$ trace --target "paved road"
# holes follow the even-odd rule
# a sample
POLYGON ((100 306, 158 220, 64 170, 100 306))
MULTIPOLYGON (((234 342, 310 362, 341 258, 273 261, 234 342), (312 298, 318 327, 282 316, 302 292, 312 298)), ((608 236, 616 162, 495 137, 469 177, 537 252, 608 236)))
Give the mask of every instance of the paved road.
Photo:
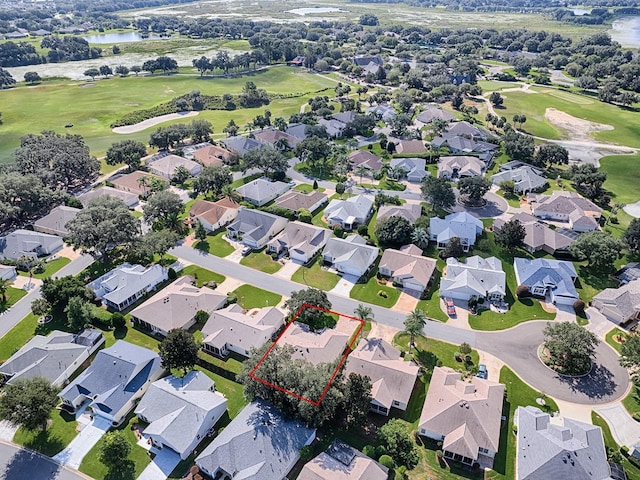
POLYGON ((0 442, 0 480, 86 480, 91 478, 80 473, 65 468, 56 463, 48 457, 12 444, 0 442))
MULTIPOLYGON (((574 380, 562 378, 544 366, 537 357, 537 348, 542 342, 542 332, 547 322, 527 322, 513 329, 497 332, 479 332, 460 329, 435 321, 429 321, 424 330, 426 336, 456 344, 466 342, 473 346, 496 356, 506 363, 526 382, 549 395, 566 401, 584 404, 599 404, 608 403, 621 397, 625 394, 629 384, 629 378, 626 370, 620 367, 615 352, 603 343, 597 350, 596 368, 589 376, 574 380)), ((300 284, 273 276, 199 251, 190 247, 180 246, 170 250, 171 254, 188 261, 230 277, 285 296, 290 296, 291 292, 303 288, 300 284)), ((377 322, 402 329, 406 314, 370 304, 377 322)), ((351 315, 360 302, 355 300, 332 294, 328 294, 334 310, 351 315)))

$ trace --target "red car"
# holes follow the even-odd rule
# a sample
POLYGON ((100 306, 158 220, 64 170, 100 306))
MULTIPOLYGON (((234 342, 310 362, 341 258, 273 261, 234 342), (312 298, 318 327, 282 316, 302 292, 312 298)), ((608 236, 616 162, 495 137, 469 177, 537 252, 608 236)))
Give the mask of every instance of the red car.
POLYGON ((452 299, 448 298, 446 300, 445 298, 447 309, 447 314, 452 317, 456 315, 456 312, 454 303, 452 299))

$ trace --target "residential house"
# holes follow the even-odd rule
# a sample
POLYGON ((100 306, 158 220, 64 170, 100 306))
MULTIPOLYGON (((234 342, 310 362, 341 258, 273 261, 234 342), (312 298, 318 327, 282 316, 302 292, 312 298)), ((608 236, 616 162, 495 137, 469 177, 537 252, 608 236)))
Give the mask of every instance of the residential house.
POLYGON ((4 279, 10 281, 14 280, 17 276, 16 266, 2 265, 0 265, 0 279, 4 279))
POLYGON ((248 202, 256 206, 263 206, 289 190, 292 187, 286 183, 278 181, 274 181, 264 178, 259 178, 237 188, 236 191, 241 195, 243 200, 248 202))
POLYGON ((541 171, 533 167, 528 166, 525 166, 514 169, 500 172, 492 176, 492 184, 499 186, 505 181, 513 181, 515 186, 515 191, 521 194, 526 194, 543 190, 547 184, 547 180, 541 175, 541 171))
POLYGON ((362 68, 365 74, 370 73, 375 75, 383 65, 383 61, 381 57, 377 56, 359 56, 353 58, 353 63, 358 66, 362 68))
POLYGON ((595 230, 599 227, 599 223, 602 213, 602 209, 589 200, 576 193, 567 191, 554 191, 551 195, 529 194, 528 199, 533 215, 542 219, 568 223, 570 228, 577 232, 586 232, 595 230))
POLYGON ((291 123, 284 132, 294 137, 300 141, 307 138, 306 130, 308 125, 301 123, 291 123))
POLYGON ((441 120, 446 122, 450 122, 456 120, 456 116, 453 114, 444 110, 439 107, 433 106, 427 106, 424 111, 417 115, 416 120, 421 123, 426 125, 436 120, 441 120))
POLYGON ((422 158, 393 158, 390 163, 390 168, 394 171, 401 168, 405 173, 399 177, 401 178, 406 177, 409 182, 416 183, 421 183, 425 177, 431 175, 426 169, 426 159, 422 158))
POLYGON ((323 261, 330 264, 340 273, 359 277, 365 274, 371 267, 374 263, 379 253, 379 249, 373 246, 367 245, 366 240, 357 234, 353 234, 344 239, 333 237, 329 239, 322 253, 323 261))
POLYGON ((446 269, 440 283, 440 296, 453 298, 467 301, 473 296, 486 299, 492 302, 502 302, 506 294, 506 276, 500 260, 495 257, 483 258, 479 256, 472 256, 461 262, 452 257, 448 258, 446 269))
POLYGON ((289 220, 263 211, 240 207, 238 214, 233 222, 227 226, 227 236, 229 239, 239 241, 253 249, 258 250, 262 248, 284 228, 289 220))
POLYGON ((155 181, 164 181, 161 177, 145 172, 139 171, 135 171, 130 173, 114 176, 109 180, 116 189, 134 194, 138 196, 145 197, 150 193, 150 185, 155 181))
POLYGON ((51 254, 57 251, 63 247, 63 240, 58 236, 22 229, 18 229, 0 238, 0 257, 9 260, 17 260, 23 256, 35 259, 35 258, 51 254))
POLYGON ((341 122, 346 125, 352 123, 355 119, 357 115, 356 112, 352 111, 344 111, 346 112, 341 112, 330 115, 333 119, 341 122))
POLYGON ((36 232, 39 232, 52 235, 56 235, 60 237, 65 237, 69 234, 66 224, 74 218, 80 210, 76 208, 65 206, 58 206, 51 210, 49 214, 35 221, 33 227, 36 232))
POLYGON ((306 58, 305 56, 300 56, 300 55, 295 57, 291 60, 286 63, 289 65, 299 67, 303 66, 306 58))
POLYGON ((370 378, 372 385, 371 394, 372 398, 370 407, 371 411, 384 415, 388 415, 392 407, 401 410, 406 410, 420 369, 416 363, 404 361, 401 356, 401 352, 386 341, 379 338, 362 338, 356 348, 350 354, 347 360, 344 375, 346 379, 352 373, 366 376, 370 378))
POLYGON ((233 163, 235 155, 229 150, 217 145, 208 145, 193 152, 193 159, 205 167, 214 166, 221 166, 233 163))
POLYGON ((476 139, 480 139, 485 140, 492 137, 486 130, 480 128, 473 125, 466 121, 462 121, 450 123, 446 128, 446 133, 453 135, 458 135, 470 138, 476 139))
POLYGON ((94 291, 96 297, 101 299, 104 305, 113 310, 122 311, 132 305, 146 293, 155 290, 156 286, 168 279, 168 270, 157 264, 146 267, 125 263, 115 268, 88 284, 86 286, 94 291))
POLYGON ((281 480, 286 477, 300 457, 301 448, 312 443, 315 438, 315 429, 308 428, 298 421, 285 418, 281 412, 265 401, 257 399, 245 407, 204 450, 195 460, 199 469, 211 478, 233 478, 247 480, 281 480))
POLYGON ((190 176, 196 176, 202 171, 202 165, 194 161, 173 154, 169 154, 148 163, 147 166, 151 173, 168 180, 172 180, 178 167, 183 167, 189 172, 190 176))
POLYGON ((109 421, 115 426, 120 425, 128 413, 132 410, 138 399, 142 397, 152 383, 164 374, 159 355, 151 350, 118 339, 115 344, 108 348, 99 351, 90 366, 85 370, 59 393, 64 408, 73 412, 89 401, 88 409, 94 417, 109 421))
POLYGON ((223 395, 215 390, 214 382, 202 372, 193 370, 181 378, 172 375, 156 381, 149 386, 148 390, 136 408, 135 413, 141 421, 148 424, 142 432, 144 438, 151 442, 152 446, 160 450, 167 448, 178 454, 182 460, 186 459, 213 428, 227 410, 227 400, 223 395))
POLYGON ((284 208, 293 212, 298 212, 303 209, 313 212, 320 208, 323 205, 328 202, 328 198, 327 194, 314 190, 310 192, 306 193, 294 190, 290 190, 279 197, 275 199, 275 203, 279 208, 284 208))
POLYGON ((400 140, 396 147, 396 153, 403 155, 422 155, 428 153, 423 140, 400 140))
POLYGON ((422 214, 422 207, 417 204, 405 204, 401 205, 389 205, 379 206, 376 221, 379 222, 392 216, 400 217, 405 219, 413 225, 422 214))
POLYGON ((622 284, 626 284, 632 281, 640 278, 640 262, 630 262, 616 272, 615 276, 618 281, 622 284))
POLYGON ((388 123, 392 122, 396 116, 396 112, 394 107, 388 104, 379 104, 368 108, 364 111, 367 115, 371 114, 375 115, 378 119, 388 123))
POLYGON ((210 314, 225 305, 227 301, 226 295, 220 294, 207 287, 199 288, 193 284, 194 280, 188 276, 184 276, 175 281, 132 311, 131 315, 133 324, 149 330, 155 334, 165 337, 171 329, 181 328, 187 330, 193 326, 196 322, 195 316, 198 311, 203 310, 210 314))
POLYGON ((201 223, 207 232, 213 232, 225 226, 236 218, 240 205, 232 200, 224 198, 214 202, 203 200, 196 200, 192 205, 189 211, 190 218, 193 226, 197 221, 201 223))
POLYGON ((228 150, 237 155, 242 156, 248 152, 255 149, 261 148, 263 145, 259 142, 253 138, 249 138, 240 136, 231 136, 220 140, 228 150))
POLYGON ((305 264, 309 263, 324 246, 332 235, 331 230, 300 222, 295 221, 287 223, 283 231, 268 243, 267 251, 279 254, 283 253, 289 256, 291 260, 300 263, 305 264))
POLYGON ((286 141, 287 143, 287 149, 293 149, 300 141, 298 138, 292 135, 274 128, 268 128, 254 133, 254 138, 256 140, 264 145, 273 147, 278 149, 280 144, 286 141))
POLYGON ((368 196, 362 195, 356 195, 345 200, 335 199, 331 200, 326 208, 324 216, 330 228, 338 226, 348 231, 354 229, 359 225, 366 224, 373 210, 373 199, 368 196))
POLYGON ((433 139, 430 144, 437 149, 444 147, 447 147, 451 153, 458 154, 467 154, 472 153, 483 154, 488 157, 487 164, 492 158, 494 153, 499 149, 499 145, 482 141, 478 141, 459 135, 455 135, 447 133, 443 133, 443 134, 433 139))
POLYGON ((78 198, 84 207, 86 208, 90 201, 97 197, 108 196, 122 200, 125 205, 131 209, 135 207, 139 202, 138 195, 111 187, 102 186, 84 193, 78 196, 78 198))
POLYGON ((330 138, 338 138, 342 137, 343 132, 346 127, 346 124, 338 120, 331 118, 330 119, 320 118, 318 121, 318 125, 321 125, 325 127, 327 134, 330 138))
POLYGON ((575 287, 575 283, 578 277, 576 270, 572 262, 557 260, 552 260, 541 258, 531 260, 523 258, 514 258, 514 266, 517 284, 518 286, 523 285, 528 287, 530 293, 535 296, 544 298, 549 296, 553 304, 571 305, 580 298, 575 287))
POLYGON ((358 150, 353 151, 348 155, 348 159, 351 166, 356 170, 360 167, 365 168, 371 174, 379 172, 382 167, 382 159, 376 155, 366 150, 358 150))
POLYGON ((502 409, 505 389, 504 385, 475 377, 468 381, 461 379, 461 374, 448 367, 434 367, 418 426, 419 434, 442 443, 441 449, 446 459, 469 465, 478 464, 482 467, 491 468, 499 446, 502 409))
POLYGON ((459 238, 465 252, 467 252, 475 243, 476 237, 482 233, 484 227, 481 221, 472 215, 466 212, 460 212, 447 215, 444 219, 434 217, 430 219, 429 235, 431 241, 437 241, 437 249, 444 249, 448 244, 451 239, 455 237, 459 238))
POLYGON ((601 427, 595 426, 568 418, 552 423, 549 414, 531 406, 517 408, 514 417, 514 424, 517 428, 517 448, 515 480, 540 480, 552 478, 575 480, 583 479, 596 480, 612 480, 612 475, 606 452, 601 427))
POLYGON ((441 156, 438 161, 438 177, 450 180, 458 180, 466 177, 483 176, 485 169, 485 163, 477 157, 473 156, 441 156))
POLYGON ((225 358, 231 351, 248 358, 252 348, 258 348, 273 338, 276 333, 284 324, 284 314, 275 307, 268 307, 247 311, 237 304, 233 304, 211 313, 209 319, 202 329, 203 337, 203 348, 205 352, 225 358))
POLYGON ((56 386, 64 386, 69 379, 98 348, 104 344, 105 339, 100 331, 92 329, 86 329, 77 334, 73 334, 54 330, 47 336, 37 335, 32 338, 0 366, 0 374, 3 378, 3 383, 11 383, 16 381, 38 377, 43 377, 56 386))
POLYGON ((289 324, 276 343, 280 346, 290 345, 293 349, 292 360, 302 359, 314 365, 321 363, 330 363, 341 357, 359 323, 341 316, 334 328, 324 328, 318 331, 312 331, 308 325, 294 321, 289 324))
POLYGON ((344 443, 338 439, 335 439, 328 448, 306 464, 298 476, 298 480, 387 480, 389 477, 388 468, 375 461, 354 448, 344 443))
POLYGON ((598 309, 601 313, 611 321, 618 324, 623 324, 640 318, 640 279, 636 279, 617 288, 608 288, 602 291, 593 297, 593 306, 598 309))
POLYGON ((406 289, 422 293, 426 290, 436 268, 436 261, 431 258, 422 256, 422 250, 418 247, 414 245, 405 245, 398 250, 389 248, 384 251, 379 264, 379 274, 390 277, 393 282, 399 284, 406 289))
MULTIPOLYGON (((567 251, 569 246, 574 240, 557 230, 552 229, 537 218, 525 213, 519 213, 512 216, 509 220, 518 220, 524 226, 526 235, 523 241, 524 248, 531 253, 534 253, 541 250, 553 255, 557 252, 562 252, 567 251)), ((495 218, 493 226, 493 231, 499 231, 506 222, 503 218, 495 218)))

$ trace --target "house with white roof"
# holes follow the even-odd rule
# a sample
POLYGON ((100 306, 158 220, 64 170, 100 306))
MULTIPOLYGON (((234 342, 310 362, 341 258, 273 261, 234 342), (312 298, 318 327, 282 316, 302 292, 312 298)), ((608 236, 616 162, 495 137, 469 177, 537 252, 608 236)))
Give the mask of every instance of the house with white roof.
POLYGON ((300 421, 288 419, 276 408, 263 400, 256 399, 244 408, 202 452, 196 459, 196 463, 200 470, 210 477, 219 479, 232 478, 246 480, 284 480, 300 457, 301 448, 312 443, 316 435, 316 430, 304 426, 300 421))
POLYGON ((493 302, 502 302, 506 294, 506 276, 500 260, 495 257, 483 258, 479 256, 472 256, 461 262, 452 257, 448 258, 446 269, 440 281, 440 296, 467 301, 473 296, 486 299, 493 302))
POLYGON ((479 464, 481 468, 486 467, 491 468, 499 446, 501 422, 505 385, 472 376, 470 380, 461 380, 461 374, 448 367, 434 367, 418 426, 418 434, 442 443, 442 450, 445 458, 468 465, 479 464))
POLYGON ((341 316, 334 328, 324 328, 318 331, 312 331, 308 325, 295 321, 290 323, 278 340, 277 345, 281 347, 288 345, 293 348, 292 361, 302 359, 314 365, 333 362, 342 356, 349 342, 359 323, 341 316))
POLYGON ((372 389, 371 393, 372 399, 370 407, 371 411, 384 415, 388 415, 392 407, 403 411, 407 408, 418 374, 419 368, 417 364, 405 361, 401 356, 401 352, 383 339, 377 338, 362 338, 356 349, 352 351, 348 357, 344 373, 345 379, 352 373, 369 377, 372 384, 372 389))
POLYGON ((147 166, 151 173, 168 180, 173 179, 176 171, 179 167, 185 168, 191 176, 196 176, 202 171, 202 165, 194 161, 172 154, 168 154, 149 162, 147 166))
POLYGON ((640 318, 640 279, 636 279, 617 288, 608 288, 602 291, 593 297, 593 306, 599 310, 603 315, 611 321, 618 324, 623 324, 640 318))
POLYGON ((492 176, 491 180, 494 185, 500 186, 505 181, 514 181, 514 190, 519 193, 524 194, 539 191, 545 188, 547 184, 547 179, 541 175, 541 171, 530 166, 521 166, 521 167, 509 170, 502 171, 492 176))
POLYGON ((263 144, 254 139, 240 136, 233 136, 229 137, 220 139, 221 143, 223 143, 226 148, 236 155, 241 156, 252 150, 257 149, 263 147, 263 144))
POLYGON ((302 264, 306 264, 312 260, 315 256, 327 243, 332 234, 331 230, 300 222, 294 221, 288 223, 285 227, 283 231, 268 243, 267 251, 279 254, 284 253, 288 255, 291 260, 302 264))
POLYGON ((422 256, 422 250, 415 245, 405 245, 398 250, 391 248, 384 250, 378 268, 380 274, 391 278, 393 282, 399 284, 406 289, 422 293, 427 289, 429 283, 432 278, 436 268, 436 260, 431 258, 422 256))
POLYGON ((530 204, 533 215, 545 220, 568 223, 570 228, 577 232, 586 232, 598 229, 600 220, 602 213, 602 209, 589 200, 574 192, 564 191, 554 191, 552 195, 530 194, 527 198, 530 204))
POLYGON ((571 305, 580 298, 575 287, 575 283, 578 277, 576 270, 572 262, 539 258, 531 260, 517 257, 513 259, 517 285, 527 286, 531 295, 544 298, 549 296, 553 304, 571 305))
POLYGON ((249 357, 252 348, 258 348, 271 339, 284 324, 284 314, 275 307, 268 307, 246 311, 237 304, 233 304, 213 312, 202 329, 203 337, 203 351, 219 357, 226 357, 230 352, 234 352, 245 357, 249 357))
POLYGON ((344 239, 333 237, 329 239, 322 253, 323 261, 332 265, 338 272, 359 277, 365 274, 374 263, 379 253, 379 249, 373 246, 367 245, 366 240, 357 234, 353 234, 344 239))
POLYGON ((336 199, 331 200, 326 208, 324 216, 330 228, 339 226, 345 230, 351 230, 362 224, 365 224, 371 215, 373 208, 373 199, 365 195, 358 195, 344 200, 336 199))
POLYGON ((389 476, 388 468, 363 454, 359 451, 336 438, 328 448, 306 464, 298 476, 298 480, 387 480, 389 476))
POLYGON ((187 275, 173 282, 141 305, 135 308, 131 313, 132 323, 148 330, 158 335, 165 337, 171 329, 181 328, 187 330, 196 323, 195 315, 198 311, 203 310, 210 314, 225 305, 227 301, 226 295, 220 294, 207 287, 199 288, 193 284, 193 279, 187 275))
POLYGON ((3 378, 3 383, 11 383, 19 380, 37 377, 43 377, 56 386, 63 386, 69 379, 95 351, 103 345, 105 340, 101 332, 93 329, 86 329, 77 334, 73 334, 54 330, 47 336, 37 335, 32 338, 0 366, 0 374, 3 378))
POLYGON ((484 162, 477 157, 465 155, 467 156, 443 156, 438 159, 438 177, 450 180, 456 180, 467 177, 482 176, 484 173, 486 166, 484 162))
POLYGON ((62 205, 54 208, 45 216, 35 221, 33 226, 35 231, 52 235, 56 235, 61 237, 65 237, 69 234, 66 224, 74 218, 80 210, 79 209, 62 205))
POLYGON ((140 420, 148 424, 142 433, 144 438, 148 439, 154 447, 161 450, 167 448, 177 453, 183 461, 188 457, 213 428, 227 410, 227 400, 223 395, 215 390, 214 382, 202 372, 193 370, 180 379, 172 375, 153 382, 136 408, 135 413, 140 420))
POLYGON ((134 303, 146 293, 155 290, 157 285, 168 279, 168 270, 157 264, 146 267, 125 263, 108 272, 90 283, 86 286, 95 292, 96 297, 101 299, 108 308, 118 311, 123 311, 134 303))
POLYGON ((419 183, 423 181, 425 177, 431 175, 426 169, 426 159, 422 158, 392 158, 389 166, 393 169, 402 169, 405 174, 401 176, 406 178, 409 182, 415 183, 419 183))
POLYGON ((274 181, 261 177, 235 189, 242 197, 242 199, 256 206, 263 206, 289 190, 292 187, 286 183, 278 181, 274 181))
POLYGON ((18 229, 0 238, 0 258, 11 260, 17 260, 22 256, 34 259, 51 254, 59 250, 63 247, 63 239, 58 236, 22 229, 18 229))
POLYGON ((484 227, 482 222, 477 218, 466 212, 458 212, 447 215, 443 220, 437 217, 431 218, 429 230, 430 240, 437 242, 437 249, 444 249, 452 238, 456 237, 460 239, 464 251, 467 252, 475 243, 477 236, 481 235, 484 227))
POLYGON ((406 219, 409 223, 414 224, 422 214, 422 207, 417 204, 405 204, 401 205, 389 205, 379 206, 376 221, 379 222, 387 218, 394 216, 406 219))
POLYGON ((88 401, 88 408, 94 417, 106 420, 116 426, 122 423, 126 416, 133 408, 137 400, 142 397, 152 383, 164 374, 159 355, 153 351, 127 342, 119 339, 115 344, 108 348, 99 351, 90 366, 60 392, 59 396, 63 404, 63 408, 74 412, 88 401))
POLYGON ((139 198, 137 194, 106 186, 102 186, 84 193, 78 196, 78 198, 84 207, 87 207, 90 201, 97 197, 108 196, 121 199, 128 208, 134 208, 139 202, 139 198))
POLYGON ((427 105, 423 111, 417 115, 416 120, 421 123, 425 125, 430 123, 436 120, 441 120, 445 122, 450 122, 456 120, 456 116, 449 112, 444 110, 439 107, 432 105, 427 105))
POLYGON ((571 480, 612 480, 613 478, 605 447, 601 428, 565 417, 559 422, 552 422, 550 416, 533 406, 517 407, 514 417, 514 424, 517 428, 517 448, 515 480, 538 480, 552 478, 571 480))
POLYGON ((262 248, 281 231, 285 228, 288 220, 282 217, 258 210, 250 209, 241 206, 234 221, 227 226, 227 237, 232 240, 240 241, 245 245, 257 250, 262 248))
POLYGON ((394 107, 388 104, 379 104, 374 106, 368 107, 365 111, 366 114, 373 114, 379 119, 386 123, 390 123, 397 115, 394 107))

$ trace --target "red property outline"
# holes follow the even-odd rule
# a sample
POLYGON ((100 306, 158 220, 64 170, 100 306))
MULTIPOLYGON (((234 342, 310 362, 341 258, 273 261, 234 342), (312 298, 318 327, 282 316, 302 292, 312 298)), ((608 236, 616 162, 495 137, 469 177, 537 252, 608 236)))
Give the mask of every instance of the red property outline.
POLYGON ((249 374, 250 378, 263 384, 302 400, 315 406, 319 406, 332 384, 348 355, 353 349, 354 343, 359 336, 365 324, 364 320, 348 315, 343 314, 308 304, 303 304, 295 315, 290 321, 282 332, 261 358, 257 364, 249 374), (310 399, 267 381, 255 375, 256 371, 272 350, 277 344, 286 331, 305 308, 311 308, 357 321, 361 324, 354 333, 351 341, 345 350, 337 367, 333 373, 329 381, 323 390, 320 397, 316 402, 310 399))

